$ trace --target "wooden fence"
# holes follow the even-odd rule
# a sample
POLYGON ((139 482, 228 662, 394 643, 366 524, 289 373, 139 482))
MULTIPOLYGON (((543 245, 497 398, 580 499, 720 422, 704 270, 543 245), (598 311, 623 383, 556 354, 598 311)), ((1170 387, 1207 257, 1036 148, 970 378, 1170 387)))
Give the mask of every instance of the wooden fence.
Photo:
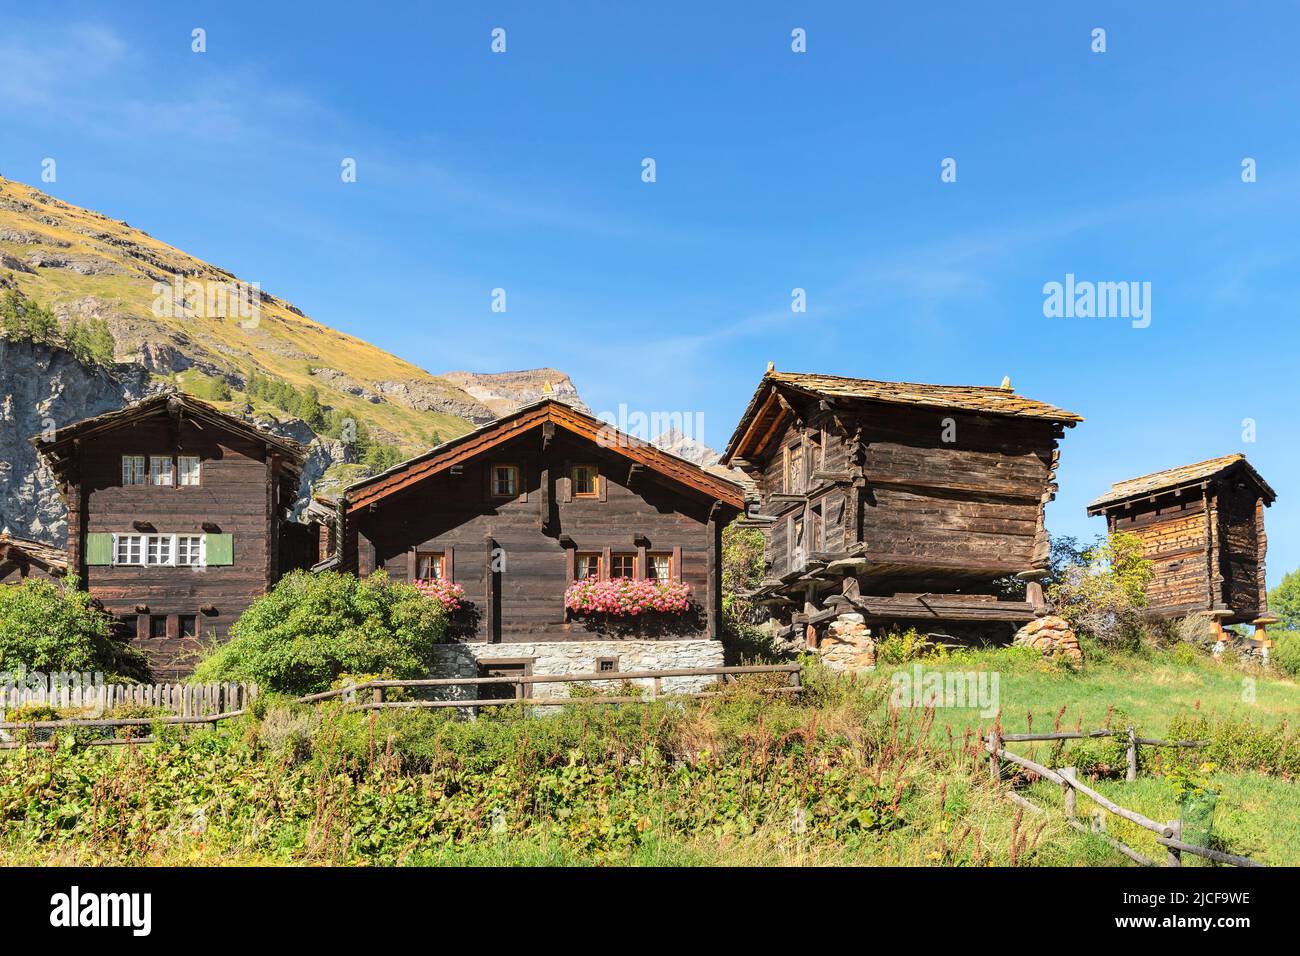
MULTIPOLYGON (((345 705, 359 709, 472 708, 520 704, 531 706, 562 706, 621 703, 643 703, 657 698, 696 699, 720 696, 722 690, 685 693, 663 693, 663 681, 670 678, 717 677, 720 683, 732 682, 743 675, 786 674, 787 686, 762 688, 764 694, 801 694, 800 665, 790 664, 535 676, 406 680, 373 680, 298 698, 300 703, 321 702, 341 697, 345 705), (606 682, 620 682, 633 680, 652 680, 650 696, 605 696, 538 698, 528 697, 525 689, 535 684, 606 682), (461 686, 476 687, 483 685, 512 685, 514 694, 511 698, 393 701, 384 701, 385 688, 455 688, 461 686)), ((117 728, 147 728, 159 725, 217 725, 220 721, 243 715, 250 701, 257 696, 256 684, 215 684, 207 685, 140 685, 125 688, 125 698, 111 692, 105 699, 119 703, 137 703, 173 708, 174 716, 147 718, 86 717, 39 721, 0 721, 0 750, 27 747, 55 748, 57 740, 39 738, 59 729, 87 728, 115 736, 82 741, 90 746, 129 745, 155 742, 153 736, 116 736, 117 728), (13 733, 25 731, 28 740, 14 740, 13 733)), ((61 707, 96 706, 92 691, 104 688, 86 687, 82 695, 60 691, 41 700, 35 691, 21 703, 39 702, 61 707)), ((98 702, 101 713, 110 705, 98 702)))
POLYGON ((177 716, 194 717, 244 710, 258 692, 257 684, 248 683, 166 684, 134 685, 91 683, 77 685, 50 679, 38 685, 0 688, 0 722, 13 709, 30 704, 46 705, 60 710, 75 709, 86 710, 86 717, 97 718, 116 707, 130 705, 165 708, 177 716))
MULTIPOLYGON (((1099 836, 1116 851, 1144 866, 1155 866, 1157 862, 1106 834, 1092 830, 1076 818, 1077 794, 1081 793, 1103 809, 1155 834, 1156 842, 1167 849, 1164 865, 1174 867, 1182 866, 1181 853, 1189 853, 1219 862, 1244 867, 1256 867, 1264 865, 1248 858, 1185 843, 1181 839, 1181 821, 1177 820, 1161 823, 1117 804, 1078 780, 1074 767, 1052 769, 1005 749, 1005 742, 1050 741, 1120 736, 1128 738, 1126 782, 1136 781, 1138 747, 1143 746, 1168 747, 1202 747, 1206 741, 1167 741, 1137 737, 1132 727, 1121 730, 1108 730, 1044 733, 1006 734, 990 733, 983 743, 989 754, 989 777, 995 784, 1001 780, 1003 760, 1061 786, 1067 822, 1073 829, 1099 836)), ((1013 802, 1040 815, 1048 811, 1010 790, 1007 795, 1013 802)))
POLYGON ((699 699, 719 696, 724 691, 664 692, 663 681, 670 678, 717 677, 720 684, 731 683, 739 676, 765 674, 786 674, 787 686, 762 688, 761 692, 769 694, 800 694, 803 690, 800 680, 801 664, 781 664, 706 668, 587 673, 560 675, 522 675, 515 677, 490 677, 395 680, 376 679, 299 698, 300 703, 317 703, 337 698, 362 709, 381 709, 470 708, 515 705, 542 707, 624 703, 643 703, 663 697, 675 699, 699 699), (636 680, 653 680, 650 696, 531 697, 527 691, 534 685, 609 682, 618 683, 636 680), (506 698, 489 698, 395 701, 385 701, 385 688, 477 688, 484 685, 513 687, 513 696, 506 698))

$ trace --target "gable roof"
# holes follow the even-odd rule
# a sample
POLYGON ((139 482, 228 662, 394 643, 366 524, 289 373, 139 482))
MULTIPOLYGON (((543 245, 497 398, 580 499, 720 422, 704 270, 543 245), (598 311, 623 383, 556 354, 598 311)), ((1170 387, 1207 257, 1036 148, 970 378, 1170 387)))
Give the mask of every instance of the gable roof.
POLYGON ((283 457, 294 472, 300 471, 305 459, 305 448, 295 440, 275 435, 244 420, 228 414, 207 403, 181 392, 167 392, 131 403, 119 410, 88 418, 56 430, 49 441, 38 435, 28 440, 48 461, 57 474, 66 468, 75 442, 160 413, 190 418, 211 424, 226 431, 260 444, 283 457))
POLYGON ((1109 491, 1088 505, 1088 514, 1099 513, 1114 505, 1130 499, 1207 481, 1233 470, 1241 470, 1256 483, 1269 505, 1277 495, 1248 462, 1243 454, 1236 453, 1192 464, 1177 467, 1114 483, 1109 491))
POLYGON ((40 542, 14 536, 0 531, 0 563, 7 561, 14 552, 18 552, 34 563, 41 565, 51 572, 65 572, 67 568, 67 553, 62 549, 40 542))
MULTIPOLYGON (((818 398, 866 401, 886 404, 942 408, 968 412, 1053 421, 1070 427, 1084 420, 1080 415, 1014 393, 1009 387, 985 386, 962 386, 880 381, 818 374, 768 371, 763 377, 733 434, 722 457, 723 463, 729 463, 733 457, 744 457, 752 443, 745 441, 758 419, 772 419, 777 394, 782 388, 818 398)), ((760 450, 766 442, 759 442, 756 450, 760 450)))
POLYGON ((743 491, 738 484, 616 429, 611 425, 555 399, 541 399, 466 434, 441 444, 427 452, 399 464, 379 474, 349 485, 344 492, 347 509, 352 510, 376 501, 432 475, 464 462, 548 422, 578 436, 600 444, 606 450, 620 455, 686 487, 742 510, 744 506, 743 491))

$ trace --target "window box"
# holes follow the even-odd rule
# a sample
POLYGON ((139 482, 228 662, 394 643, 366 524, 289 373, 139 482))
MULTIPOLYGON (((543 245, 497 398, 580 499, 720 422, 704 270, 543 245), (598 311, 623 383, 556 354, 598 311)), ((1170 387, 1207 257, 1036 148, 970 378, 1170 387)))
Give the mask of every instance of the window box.
POLYGON ((630 617, 655 614, 679 614, 687 612, 691 606, 689 585, 675 581, 638 580, 629 577, 603 581, 595 580, 576 581, 565 592, 565 606, 568 611, 577 614, 605 615, 617 617, 630 617))

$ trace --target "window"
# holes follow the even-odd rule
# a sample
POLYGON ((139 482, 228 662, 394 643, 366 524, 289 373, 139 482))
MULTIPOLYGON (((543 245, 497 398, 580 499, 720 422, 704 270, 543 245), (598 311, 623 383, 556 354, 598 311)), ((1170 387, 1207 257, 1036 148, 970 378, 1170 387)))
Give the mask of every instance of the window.
POLYGON ((823 443, 822 434, 819 432, 809 438, 810 464, 810 471, 815 472, 821 470, 823 465, 823 443))
POLYGON ((176 565, 181 566, 198 566, 202 564, 202 536, 181 535, 176 537, 176 565))
MULTIPOLYGON (((480 661, 478 665, 478 677, 514 678, 530 676, 532 672, 531 660, 515 659, 514 660, 480 661)), ((480 700, 507 699, 532 696, 531 684, 503 684, 483 684, 477 685, 476 695, 480 700)))
POLYGON ((142 565, 144 535, 117 535, 114 556, 114 565, 142 565))
POLYGON ((149 621, 149 634, 150 638, 159 639, 165 639, 167 636, 167 617, 164 615, 151 615, 149 621))
POLYGON ((619 659, 616 657, 601 657, 597 659, 597 672, 606 673, 617 672, 619 659))
POLYGON ((823 551, 823 535, 824 527, 822 511, 822 507, 818 505, 811 508, 811 518, 812 516, 810 551, 815 552, 823 551))
POLYGON ((146 540, 146 564, 152 566, 164 566, 173 564, 173 537, 169 535, 147 535, 146 540))
POLYGON ((611 558, 610 578, 635 578, 635 554, 613 554, 611 558))
POLYGON ((200 458, 196 456, 179 456, 178 461, 179 485, 186 486, 196 486, 200 484, 200 458))
POLYGON ((172 486, 174 481, 172 457, 167 456, 150 456, 150 484, 161 486, 172 486))
POLYGON ((797 570, 802 568, 805 564, 804 537, 804 522, 802 518, 796 518, 792 520, 790 537, 791 559, 792 569, 797 570))
POLYGON ((178 630, 180 638, 192 638, 198 636, 197 615, 180 615, 178 618, 178 630))
POLYGON ((597 497, 599 493, 598 489, 599 473, 597 467, 593 465, 575 465, 571 470, 572 493, 574 497, 597 497))
POLYGON ((145 485, 145 456, 122 456, 122 485, 145 485))
POLYGON ((668 581, 672 579, 671 554, 667 553, 652 553, 647 556, 647 562, 646 575, 647 579, 662 581, 668 581))
POLYGON ((804 491, 804 464, 803 449, 801 443, 788 448, 786 484, 787 492, 797 494, 804 491))
POLYGON ((416 576, 419 581, 436 581, 445 579, 445 555, 441 553, 420 552, 416 556, 416 576))
POLYGON ((600 579, 601 557, 600 553, 578 553, 575 558, 575 580, 594 579, 600 579))
POLYGON ((494 497, 515 497, 518 493, 518 482, 519 470, 517 466, 509 465, 494 465, 491 470, 491 492, 494 497))

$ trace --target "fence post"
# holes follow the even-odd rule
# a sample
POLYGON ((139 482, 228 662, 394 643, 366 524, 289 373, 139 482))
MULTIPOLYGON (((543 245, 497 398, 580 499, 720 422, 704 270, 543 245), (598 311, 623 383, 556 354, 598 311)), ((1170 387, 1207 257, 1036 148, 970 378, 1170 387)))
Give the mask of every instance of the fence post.
POLYGON ((1000 760, 998 756, 997 751, 1001 749, 1001 742, 999 733, 994 731, 989 734, 988 741, 990 751, 989 762, 989 771, 990 781, 995 784, 999 782, 1001 778, 1000 765, 1000 760))
MULTIPOLYGON (((1063 787, 1063 798, 1065 810, 1068 819, 1073 820, 1076 818, 1076 793, 1073 787, 1066 783, 1063 787)), ((1072 781, 1077 770, 1073 767, 1067 768, 1059 768, 1057 772, 1063 777, 1072 781)))
MULTIPOLYGON (((1174 847, 1166 847, 1166 865, 1170 867, 1181 867, 1181 851, 1174 847)), ((1168 825, 1173 832, 1171 838, 1181 841, 1182 835, 1182 824, 1181 820, 1169 821, 1168 825)))
POLYGON ((1126 782, 1135 782, 1137 778, 1138 763, 1137 752, 1138 746, 1134 729, 1131 726, 1127 728, 1128 743, 1127 758, 1126 782))
POLYGON ((374 687, 372 693, 372 699, 375 704, 382 704, 384 701, 384 688, 380 687, 374 687))

